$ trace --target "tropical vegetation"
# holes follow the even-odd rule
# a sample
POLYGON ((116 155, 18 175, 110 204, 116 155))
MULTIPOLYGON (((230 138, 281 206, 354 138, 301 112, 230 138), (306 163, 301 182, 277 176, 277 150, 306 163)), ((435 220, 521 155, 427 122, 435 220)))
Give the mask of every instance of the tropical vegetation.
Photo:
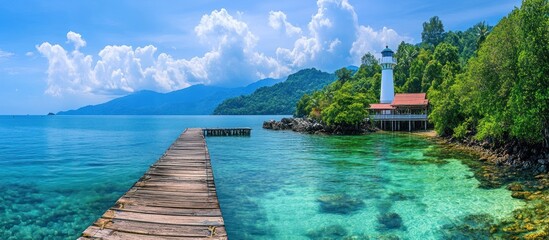
MULTIPOLYGON (((525 0, 520 8, 514 10, 494 27, 481 22, 464 31, 445 31, 442 21, 437 17, 433 17, 423 24, 422 42, 416 45, 402 42, 394 54, 398 62, 394 70, 395 92, 427 92, 431 107, 430 121, 439 135, 495 142, 516 141, 532 144, 541 144, 549 148, 549 13, 548 0, 525 0)), ((329 125, 355 125, 368 117, 368 112, 364 110, 370 103, 378 102, 381 77, 381 69, 377 60, 371 53, 366 53, 362 59, 362 63, 358 71, 354 74, 346 69, 341 69, 336 72, 337 80, 323 89, 304 95, 298 102, 294 116, 315 118, 329 125)))

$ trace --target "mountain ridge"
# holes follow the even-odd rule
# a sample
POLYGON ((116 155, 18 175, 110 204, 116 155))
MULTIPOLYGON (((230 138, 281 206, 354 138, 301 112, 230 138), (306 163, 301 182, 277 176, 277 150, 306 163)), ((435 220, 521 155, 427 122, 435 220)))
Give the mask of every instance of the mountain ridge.
POLYGON ((260 87, 271 86, 283 80, 281 79, 266 78, 242 87, 232 88, 213 86, 208 86, 201 84, 193 85, 186 88, 166 93, 160 93, 149 90, 143 90, 99 104, 85 106, 77 109, 57 112, 58 115, 202 115, 211 114, 216 106, 225 99, 251 93, 260 87))
POLYGON ((231 98, 225 100, 215 108, 213 115, 290 115, 295 112, 296 104, 303 94, 307 94, 320 89, 334 81, 336 77, 334 73, 323 72, 314 68, 303 69, 293 74, 289 75, 286 81, 280 82, 272 86, 259 88, 250 95, 231 98))

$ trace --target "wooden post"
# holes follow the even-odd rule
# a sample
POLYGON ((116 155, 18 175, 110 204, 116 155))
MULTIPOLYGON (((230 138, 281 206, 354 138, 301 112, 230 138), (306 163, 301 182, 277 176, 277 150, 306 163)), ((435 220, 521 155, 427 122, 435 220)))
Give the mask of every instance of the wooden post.
POLYGON ((412 131, 411 120, 409 120, 409 131, 411 132, 412 131))

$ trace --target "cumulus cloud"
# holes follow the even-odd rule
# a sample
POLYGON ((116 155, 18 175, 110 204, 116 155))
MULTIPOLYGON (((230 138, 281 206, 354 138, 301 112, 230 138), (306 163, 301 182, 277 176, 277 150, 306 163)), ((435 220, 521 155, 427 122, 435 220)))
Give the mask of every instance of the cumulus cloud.
POLYGON ((76 51, 77 50, 82 47, 86 46, 86 41, 83 40, 80 34, 70 31, 67 34, 67 38, 69 43, 73 43, 75 47, 76 51))
MULTIPOLYGON (((96 54, 85 54, 82 50, 86 45, 84 38, 78 33, 70 31, 66 35, 69 48, 47 42, 36 46, 37 51, 48 60, 47 95, 62 95, 66 93, 84 93, 105 95, 114 94, 119 95, 146 89, 164 92, 180 89, 195 84, 202 84, 224 86, 242 86, 262 78, 270 77, 278 78, 305 67, 314 67, 327 71, 332 71, 343 66, 360 63, 361 56, 367 52, 377 53, 387 44, 394 47, 402 40, 409 40, 391 29, 385 28, 377 31, 368 26, 360 25, 354 7, 346 0, 317 0, 317 11, 311 18, 306 28, 297 27, 289 22, 286 13, 272 10, 269 14, 269 26, 278 31, 283 38, 291 37, 294 41, 291 48, 277 47, 275 56, 269 56, 257 50, 256 46, 261 38, 252 33, 247 23, 241 20, 239 12, 236 19, 225 9, 215 10, 208 14, 203 15, 194 29, 195 35, 208 50, 202 55, 186 59, 178 59, 167 53, 159 52, 156 46, 133 47, 128 45, 106 46, 96 54)), ((8 53, 0 51, 0 57, 11 56, 8 53)))
POLYGON ((397 32, 384 26, 380 31, 376 31, 370 27, 360 26, 357 32, 357 39, 352 45, 351 51, 352 56, 356 57, 359 59, 364 53, 369 52, 378 52, 383 46, 387 45, 395 47, 401 42, 404 41, 409 42, 411 39, 407 37, 400 36, 397 32))
POLYGON ((317 5, 318 9, 316 14, 312 16, 311 20, 308 25, 308 34, 303 34, 296 40, 292 49, 284 48, 278 48, 276 52, 277 56, 286 64, 295 68, 312 66, 327 70, 334 70, 340 67, 350 64, 358 64, 362 55, 368 52, 376 53, 386 45, 396 46, 401 41, 409 39, 399 35, 392 29, 384 28, 378 32, 367 26, 363 26, 359 24, 357 15, 352 5, 346 0, 318 0, 317 5))
POLYGON ((293 36, 301 34, 302 32, 301 28, 295 26, 288 22, 286 14, 281 11, 270 11, 269 16, 269 24, 273 29, 278 30, 282 30, 289 36, 293 36))
POLYGON ((204 42, 208 43, 212 49, 202 57, 193 58, 189 62, 189 67, 194 68, 192 72, 197 76, 207 79, 207 84, 228 85, 239 79, 249 81, 267 77, 279 77, 289 73, 290 69, 281 65, 274 59, 256 51, 255 49, 258 39, 249 29, 247 24, 232 17, 224 8, 208 15, 204 15, 195 30, 198 37, 204 42))
POLYGON ((157 53, 157 48, 151 45, 143 47, 121 46, 106 46, 97 55, 97 62, 93 56, 84 54, 79 49, 87 44, 80 34, 71 31, 67 35, 68 43, 74 44, 74 49, 70 52, 66 50, 61 45, 45 42, 37 47, 38 52, 48 59, 48 81, 47 94, 58 96, 64 93, 121 94, 147 89, 163 92, 180 89, 195 84, 222 85, 244 85, 262 78, 270 77, 277 78, 290 73, 290 68, 282 65, 273 58, 265 55, 255 50, 257 39, 250 31, 247 24, 232 17, 224 8, 203 16, 200 22, 195 28, 195 34, 211 49, 202 56, 185 59, 177 59, 166 53, 157 53))

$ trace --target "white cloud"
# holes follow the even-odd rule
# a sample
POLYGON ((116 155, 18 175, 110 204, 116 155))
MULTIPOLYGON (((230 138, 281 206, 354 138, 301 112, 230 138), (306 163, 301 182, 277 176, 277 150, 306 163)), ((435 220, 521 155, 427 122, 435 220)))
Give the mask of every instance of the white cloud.
POLYGON ((47 42, 46 42, 37 47, 37 50, 48 59, 49 64, 47 72, 48 74, 48 86, 46 90, 46 93, 51 95, 58 96, 62 94, 62 92, 90 92, 94 82, 92 77, 91 68, 92 56, 85 56, 76 50, 69 54, 64 48, 59 45, 53 45, 47 42))
POLYGON ((396 47, 403 40, 410 40, 401 36, 392 29, 384 28, 379 31, 375 31, 370 26, 366 27, 359 24, 357 15, 352 5, 346 0, 317 0, 318 9, 316 14, 312 16, 311 20, 308 25, 308 34, 304 34, 296 40, 292 49, 282 48, 278 48, 276 52, 279 59, 293 68, 310 67, 315 67, 331 71, 350 64, 359 64, 361 56, 369 52, 375 53, 384 48, 385 44, 396 47))
POLYGON ((86 41, 83 40, 80 34, 70 31, 67 34, 67 43, 73 43, 75 48, 75 50, 77 50, 82 47, 86 46, 86 41))
POLYGON ((155 90, 163 92, 175 90, 196 84, 221 85, 245 85, 262 78, 270 77, 277 78, 290 73, 290 68, 280 65, 278 61, 254 50, 258 39, 249 30, 247 24, 232 17, 224 8, 203 17, 195 29, 196 36, 211 49, 202 56, 189 59, 177 59, 166 53, 157 53, 157 48, 151 45, 143 47, 121 46, 106 46, 97 54, 98 60, 94 61, 92 56, 83 54, 78 48, 84 47, 86 43, 78 33, 70 32, 66 35, 69 42, 74 44, 74 50, 69 52, 59 45, 53 45, 47 42, 37 46, 37 50, 48 59, 48 81, 47 94, 59 96, 65 93, 123 94, 145 89, 155 90))
POLYGON ((357 33, 357 38, 355 42, 353 42, 350 52, 356 59, 360 59, 366 52, 371 52, 373 53, 378 52, 383 49, 387 45, 395 48, 403 41, 409 42, 412 40, 410 38, 401 36, 395 31, 386 27, 379 31, 376 31, 370 27, 359 26, 357 33))
POLYGON ((25 56, 29 57, 33 57, 34 56, 34 52, 30 51, 26 53, 25 52, 25 56))
POLYGON ((14 53, 4 51, 0 49, 0 58, 8 58, 14 56, 14 53))
POLYGON ((281 11, 270 11, 269 16, 269 24, 273 29, 278 30, 282 30, 289 36, 293 36, 301 34, 302 32, 301 28, 294 26, 289 21, 288 23, 286 14, 281 11))
MULTIPOLYGON (((45 42, 36 47, 39 53, 48 59, 48 86, 46 92, 51 95, 62 95, 66 93, 85 93, 98 95, 123 94, 145 89, 163 92, 175 90, 196 84, 228 86, 241 86, 266 77, 278 78, 305 67, 313 67, 328 71, 332 71, 351 64, 359 64, 361 56, 367 52, 375 53, 384 48, 385 43, 394 48, 401 40, 409 40, 388 27, 377 31, 368 26, 359 25, 357 13, 347 0, 317 0, 318 11, 312 17, 306 28, 300 28, 288 22, 286 14, 280 11, 270 11, 268 24, 285 38, 290 36, 295 40, 291 48, 277 47, 275 58, 258 51, 256 47, 260 38, 252 33, 247 23, 241 20, 243 13, 237 12, 237 18, 233 17, 226 9, 214 10, 209 14, 203 15, 194 29, 196 37, 209 49, 201 56, 197 56, 187 59, 178 59, 166 53, 159 52, 155 46, 135 47, 126 45, 116 46, 106 46, 95 55, 84 54, 80 49, 86 47, 86 42, 79 33, 67 32, 67 42, 74 46, 68 51, 60 45, 45 42)), ((10 54, 0 51, 0 56, 10 54)))

